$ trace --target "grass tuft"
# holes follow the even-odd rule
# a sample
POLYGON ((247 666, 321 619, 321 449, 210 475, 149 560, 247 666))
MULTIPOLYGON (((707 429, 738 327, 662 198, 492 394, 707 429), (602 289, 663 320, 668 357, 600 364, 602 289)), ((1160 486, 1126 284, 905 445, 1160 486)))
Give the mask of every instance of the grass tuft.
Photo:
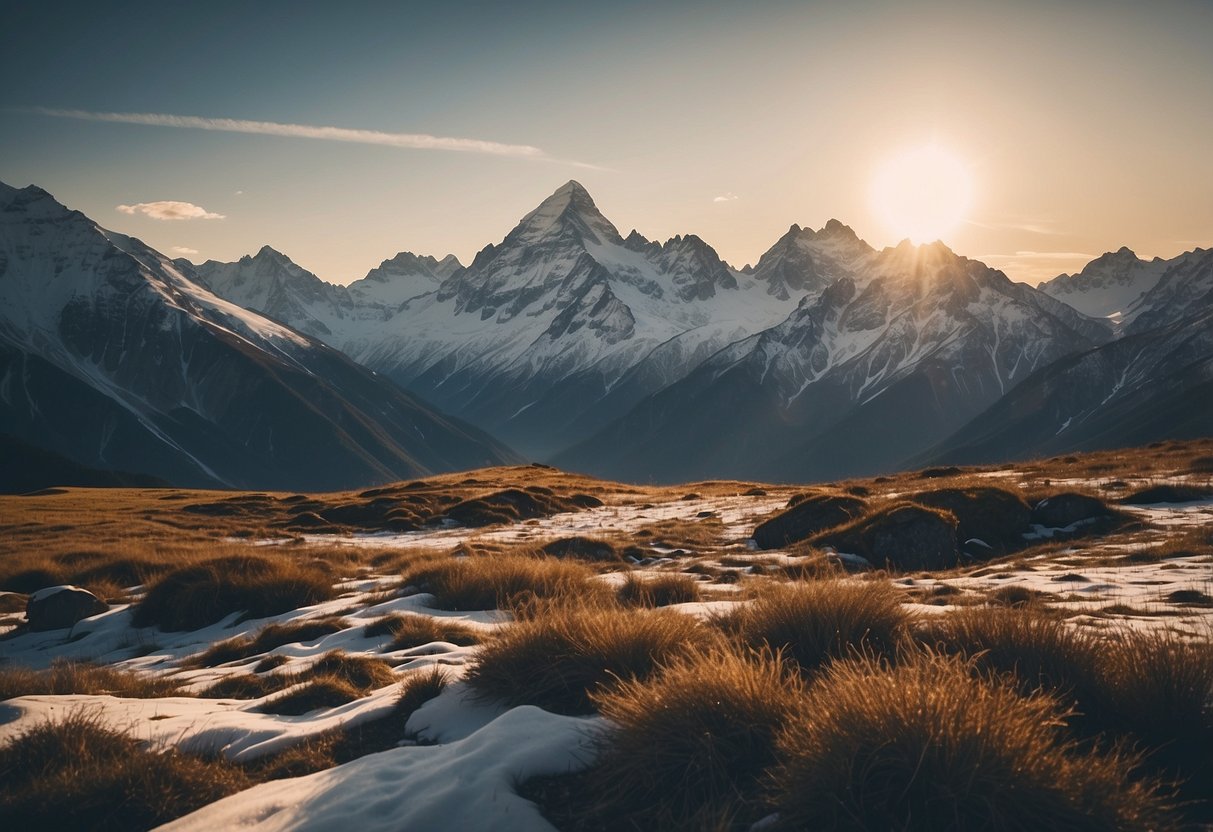
POLYGON ((779 739, 779 761, 771 776, 774 808, 779 812, 778 829, 978 829, 1161 830, 1178 828, 1171 807, 1157 785, 1131 778, 1137 759, 1121 753, 1083 753, 1063 736, 1064 722, 1054 699, 1043 695, 1023 697, 1012 688, 975 677, 969 664, 959 659, 926 654, 905 660, 893 667, 873 659, 832 664, 804 699, 802 708, 779 739))
POLYGON ((449 684, 449 677, 442 665, 436 664, 427 669, 411 672, 400 684, 395 711, 397 717, 407 720, 409 716, 425 703, 441 694, 449 684))
POLYGON ((601 756, 587 774, 587 790, 596 797, 592 812, 608 828, 647 829, 688 829, 746 820, 745 828, 764 814, 751 801, 764 769, 774 762, 775 739, 805 693, 800 676, 788 673, 782 661, 768 652, 756 653, 716 650, 676 659, 652 679, 628 681, 594 695, 594 701, 611 726, 601 738, 601 756))
POLYGON ((406 581, 434 595, 437 607, 455 610, 480 610, 500 608, 515 608, 535 599, 583 598, 594 595, 607 595, 611 592, 606 586, 588 581, 595 573, 581 562, 520 554, 505 554, 498 556, 471 556, 424 564, 406 574, 406 581))
POLYGON ((591 695, 622 680, 651 676, 659 665, 711 641, 711 632, 696 620, 676 612, 626 610, 610 606, 593 607, 552 607, 494 633, 472 660, 466 679, 480 694, 512 705, 533 704, 558 713, 577 714, 593 712, 591 695))
POLYGON ((8 829, 99 830, 145 829, 160 825, 251 785, 244 772, 229 763, 202 759, 170 748, 162 751, 150 749, 128 736, 104 725, 96 718, 76 711, 60 721, 43 723, 30 728, 0 750, 0 827, 8 829))
POLYGON ((7 666, 0 668, 0 701, 26 695, 59 695, 78 694, 119 696, 133 698, 157 698, 178 695, 180 686, 177 682, 161 677, 124 670, 109 666, 103 666, 57 658, 47 670, 33 670, 21 667, 7 666))
POLYGON ((908 636, 911 618, 896 590, 884 582, 841 579, 825 579, 816 581, 775 585, 754 601, 719 620, 720 626, 742 643, 754 648, 766 647, 781 652, 785 660, 809 674, 831 660, 848 657, 860 651, 892 656, 908 636))
POLYGON ((346 680, 334 674, 315 675, 307 683, 261 705, 259 710, 264 713, 283 715, 303 715, 316 710, 334 708, 356 700, 362 696, 362 691, 357 687, 346 680))
POLYGON ((642 577, 629 572, 617 591, 618 600, 627 606, 640 607, 660 607, 675 604, 695 602, 700 600, 700 583, 689 574, 672 572, 650 577, 642 577))
POLYGON ((387 649, 392 651, 411 649, 437 642, 443 642, 461 646, 470 646, 479 643, 481 639, 480 633, 474 628, 460 622, 426 615, 393 613, 367 625, 364 629, 364 635, 370 637, 389 635, 393 637, 387 649))
POLYGON ((165 575, 153 585, 135 610, 133 622, 136 627, 158 626, 165 631, 195 630, 214 623, 232 613, 242 612, 251 618, 260 618, 315 604, 333 597, 332 579, 319 570, 285 559, 269 559, 251 556, 231 556, 183 567, 165 575))
POLYGON ((201 654, 191 659, 189 665, 201 667, 212 667, 258 655, 288 644, 315 641, 350 627, 348 622, 338 617, 325 618, 269 624, 252 636, 240 636, 216 643, 201 654))

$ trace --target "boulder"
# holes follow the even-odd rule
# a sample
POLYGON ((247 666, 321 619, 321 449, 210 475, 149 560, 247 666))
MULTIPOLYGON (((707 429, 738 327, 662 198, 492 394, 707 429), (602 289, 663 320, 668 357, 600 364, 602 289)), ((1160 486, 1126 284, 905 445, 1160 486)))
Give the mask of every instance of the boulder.
POLYGON ((568 498, 553 494, 536 493, 516 488, 510 488, 472 499, 465 500, 452 506, 446 511, 445 518, 466 527, 479 527, 501 523, 510 523, 550 516, 555 514, 602 506, 602 500, 587 494, 575 494, 568 498))
POLYGON ((1129 504, 1147 505, 1165 503, 1177 504, 1198 501, 1208 500, 1213 497, 1213 487, 1187 484, 1161 484, 1136 491, 1122 498, 1119 502, 1129 504))
POLYGON ((957 535, 961 543, 977 538, 989 546, 988 554, 992 556, 1024 546, 1023 533, 1029 530, 1031 510, 1027 502, 1019 495, 1007 490, 995 487, 975 487, 971 488, 943 488, 913 495, 906 498, 917 504, 950 512, 958 520, 957 535))
POLYGON ((87 590, 72 585, 62 585, 42 589, 34 593, 29 597, 26 608, 26 612, 29 628, 35 631, 45 631, 69 628, 81 620, 109 610, 109 606, 87 590))
POLYGON ((1108 518, 1114 515, 1111 509, 1099 498, 1075 492, 1062 492, 1040 501, 1031 511, 1031 522, 1049 528, 1065 528, 1079 521, 1108 518))
POLYGON ((813 544, 834 547, 837 551, 862 556, 875 566, 907 571, 946 569, 956 566, 959 560, 957 541, 957 520, 948 512, 909 503, 898 503, 883 508, 843 528, 828 531, 813 538, 813 544))
POLYGON ((752 536, 760 549, 776 549, 806 539, 825 530, 852 521, 863 513, 866 502, 856 497, 837 494, 820 493, 807 495, 789 508, 758 525, 752 536))
POLYGON ((542 547, 544 553, 555 557, 580 559, 592 561, 616 561, 621 558, 614 545, 608 541, 581 536, 574 536, 551 541, 542 547))

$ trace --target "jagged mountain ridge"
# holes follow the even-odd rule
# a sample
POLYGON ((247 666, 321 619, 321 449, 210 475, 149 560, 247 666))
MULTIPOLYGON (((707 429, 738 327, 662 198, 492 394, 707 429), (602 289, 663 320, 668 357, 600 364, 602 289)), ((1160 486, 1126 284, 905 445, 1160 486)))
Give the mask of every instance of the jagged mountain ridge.
POLYGON ((1213 436, 1213 290, 1192 305, 1196 311, 1181 319, 1060 360, 1039 371, 922 458, 945 463, 987 463, 1087 450, 1137 446, 1162 440, 1213 436))
POLYGON ((1041 285, 1042 291, 1089 316, 1110 319, 1118 329, 1128 333, 1140 332, 1174 323, 1189 313, 1191 303, 1213 288, 1213 270, 1210 266, 1210 250, 1199 248, 1168 260, 1157 257, 1147 261, 1139 257, 1126 246, 1114 252, 1108 252, 1090 262, 1078 273, 1061 275, 1041 285))
POLYGON ((327 283, 268 245, 257 252, 232 263, 209 260, 197 265, 183 259, 175 261, 219 296, 284 323, 342 349, 377 325, 386 321, 409 299, 436 289, 442 281, 463 269, 453 254, 439 260, 431 256, 402 252, 384 261, 363 278, 345 286, 327 283))
POLYGON ((102 229, 81 213, 67 209, 39 188, 0 187, 0 431, 90 467, 145 473, 178 484, 296 489, 351 487, 515 458, 486 435, 434 411, 323 343, 212 294, 168 258, 136 239, 102 229))
POLYGON ((508 439, 535 456, 613 476, 643 479, 735 475, 788 479, 888 470, 946 438, 1038 369, 1121 336, 1163 326, 1210 287, 1205 252, 1199 249, 1169 261, 1142 261, 1126 248, 1098 258, 1077 275, 1060 277, 1036 291, 938 244, 918 248, 907 243, 877 253, 836 219, 817 231, 794 225, 751 267, 733 269, 696 235, 679 235, 659 244, 634 231, 623 238, 581 185, 569 181, 523 218, 501 243, 485 247, 467 268, 436 276, 432 257, 416 294, 385 314, 343 320, 343 335, 321 336, 431 401, 508 439), (680 436, 670 422, 703 425, 680 436), (603 438, 624 425, 617 443, 603 438), (705 461, 732 460, 723 468, 705 461))
POLYGON ((839 277, 820 294, 807 296, 784 322, 719 351, 687 377, 647 399, 591 439, 555 457, 556 464, 609 476, 670 481, 712 476, 781 480, 832 478, 886 470, 946 437, 1037 369, 1071 353, 1111 340, 1111 328, 978 262, 957 256, 941 243, 918 247, 906 243, 868 255, 856 277, 839 277))
MULTIPOLYGON (((817 291, 872 251, 849 228, 834 220, 820 232, 794 227, 780 248, 747 273, 731 268, 697 235, 679 235, 659 244, 634 231, 624 239, 580 184, 570 180, 524 217, 501 243, 485 247, 466 269, 453 269, 434 289, 417 280, 419 292, 392 310, 339 300, 345 311, 336 315, 328 298, 317 299, 305 310, 283 304, 253 307, 322 338, 446 410, 467 419, 535 456, 544 456, 586 436, 643 397, 679 379, 718 349, 782 320, 802 296, 817 291)), ((204 264, 199 273, 221 294, 242 304, 251 298, 247 291, 210 276, 220 270, 204 264)), ((350 296, 371 277, 350 285, 350 296)))

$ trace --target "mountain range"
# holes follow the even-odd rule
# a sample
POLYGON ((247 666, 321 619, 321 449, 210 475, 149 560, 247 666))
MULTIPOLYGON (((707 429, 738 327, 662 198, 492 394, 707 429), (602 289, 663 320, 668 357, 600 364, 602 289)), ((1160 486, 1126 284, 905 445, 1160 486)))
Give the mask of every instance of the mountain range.
POLYGON ((5 362, 37 363, 39 374, 65 373, 86 388, 72 394, 111 414, 107 438, 59 423, 58 381, 13 397, 10 367, 0 388, 0 430, 88 465, 144 473, 175 481, 303 488, 383 479, 515 458, 506 445, 531 458, 621 479, 664 481, 722 477, 803 481, 882 472, 925 460, 984 461, 1213 432, 1210 402, 1213 252, 1199 249, 1169 260, 1143 261, 1124 248, 1034 289, 938 243, 874 249, 836 219, 818 230, 792 225, 752 267, 734 268, 694 234, 653 242, 634 230, 622 236, 580 184, 569 181, 527 214, 501 242, 482 249, 470 263, 401 252, 347 287, 327 283, 268 246, 233 263, 172 261, 133 239, 105 231, 36 189, 3 190, 5 262, 0 264, 5 362), (229 386, 181 361, 194 352, 203 332, 207 349, 242 355, 229 386), (277 409, 257 406, 258 422, 230 401, 264 393, 267 377, 277 409), (339 457, 322 483, 303 444, 339 457), (131 274, 118 292, 108 272, 110 258, 131 274), (63 284, 51 300, 17 286, 63 284), (297 408, 315 421, 303 441, 297 408), (300 392, 311 383, 326 395, 300 392))
POLYGON ((438 412, 330 346, 214 295, 169 259, 136 239, 106 230, 33 186, 19 190, 0 184, 0 432, 86 467, 146 474, 178 485, 330 490, 512 460, 512 453, 482 432, 438 412))

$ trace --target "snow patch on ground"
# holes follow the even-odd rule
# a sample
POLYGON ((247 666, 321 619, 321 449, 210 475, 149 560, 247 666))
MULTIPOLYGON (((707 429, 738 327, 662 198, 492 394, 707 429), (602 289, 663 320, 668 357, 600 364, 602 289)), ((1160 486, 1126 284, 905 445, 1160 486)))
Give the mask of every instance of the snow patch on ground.
POLYGON ((590 736, 599 719, 559 716, 529 705, 510 709, 465 738, 442 745, 399 748, 371 755, 341 766, 304 777, 268 782, 212 804, 159 829, 175 832, 211 832, 218 829, 242 829, 275 832, 306 829, 310 832, 397 832, 403 829, 418 832, 492 828, 498 832, 530 832, 552 829, 533 803, 518 796, 514 786, 523 779, 578 770, 591 760, 590 736))

